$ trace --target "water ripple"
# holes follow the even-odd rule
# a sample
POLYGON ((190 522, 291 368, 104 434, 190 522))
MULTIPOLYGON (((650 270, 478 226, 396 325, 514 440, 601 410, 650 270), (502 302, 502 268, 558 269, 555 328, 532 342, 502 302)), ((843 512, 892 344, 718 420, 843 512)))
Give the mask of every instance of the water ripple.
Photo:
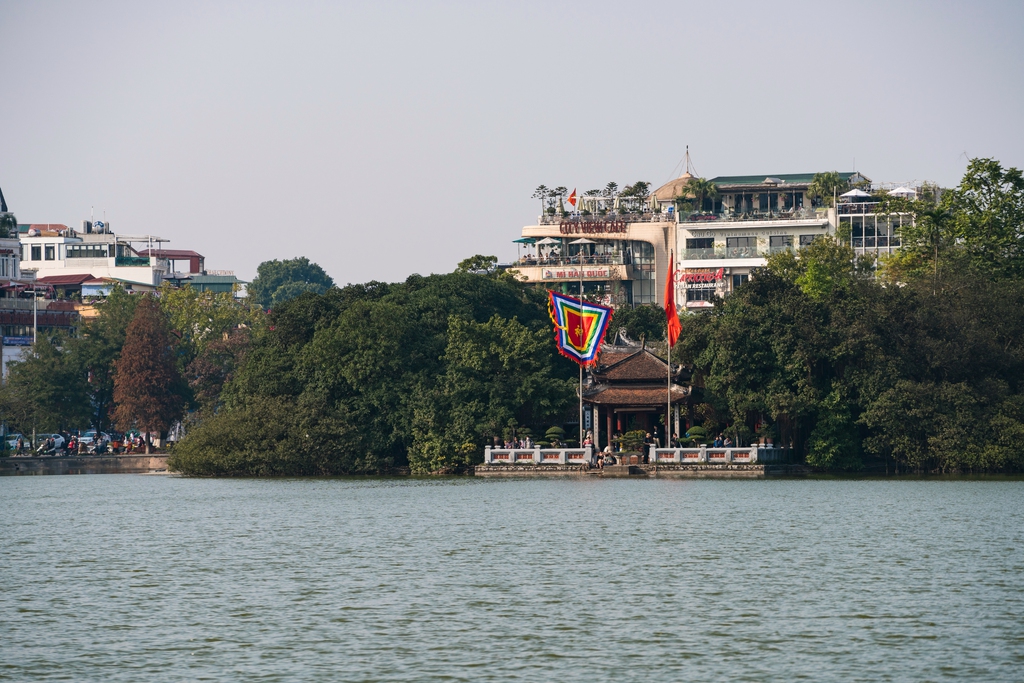
POLYGON ((902 681, 953 678, 1019 680, 1024 657, 1024 525, 1020 525, 1024 483, 1011 481, 489 481, 468 479, 390 480, 200 480, 138 476, 3 478, 0 482, 0 513, 8 523, 0 543, 0 680, 496 681, 859 680, 902 681))

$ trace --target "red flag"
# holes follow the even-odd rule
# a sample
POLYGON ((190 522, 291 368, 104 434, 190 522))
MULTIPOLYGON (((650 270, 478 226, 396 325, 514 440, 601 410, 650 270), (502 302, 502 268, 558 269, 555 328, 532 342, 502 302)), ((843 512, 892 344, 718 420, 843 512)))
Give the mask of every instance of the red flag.
POLYGON ((674 258, 670 254, 670 259, 664 297, 668 326, 667 324, 669 347, 673 346, 676 342, 681 332, 681 325, 675 303, 674 264, 674 258))
POLYGON ((567 202, 575 208, 577 204, 577 193, 575 187, 572 192, 569 196, 567 202))

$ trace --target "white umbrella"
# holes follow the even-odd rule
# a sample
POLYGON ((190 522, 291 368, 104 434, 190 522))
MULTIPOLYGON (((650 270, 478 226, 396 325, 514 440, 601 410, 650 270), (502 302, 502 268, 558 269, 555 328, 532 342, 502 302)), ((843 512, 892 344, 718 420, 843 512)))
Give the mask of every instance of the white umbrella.
POLYGON ((570 242, 570 244, 595 244, 598 242, 584 238, 580 238, 570 242))
POLYGON ((549 237, 547 237, 537 241, 537 244, 545 245, 560 244, 561 240, 549 237))
POLYGON ((853 189, 839 196, 845 198, 857 198, 868 197, 871 195, 858 188, 853 189))
POLYGON ((916 195, 916 191, 912 189, 901 186, 889 192, 890 195, 898 195, 905 196, 916 195))

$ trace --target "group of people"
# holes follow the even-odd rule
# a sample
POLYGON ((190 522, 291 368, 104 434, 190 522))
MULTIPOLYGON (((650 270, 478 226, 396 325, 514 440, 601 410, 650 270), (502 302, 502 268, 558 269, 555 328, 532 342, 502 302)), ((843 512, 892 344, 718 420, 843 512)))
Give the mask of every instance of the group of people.
MULTIPOLYGON (((47 435, 38 445, 35 450, 35 455, 48 455, 59 456, 112 453, 117 454, 129 454, 144 449, 145 443, 141 435, 126 435, 122 438, 118 437, 109 440, 102 436, 97 435, 91 442, 87 443, 77 435, 73 434, 65 435, 47 435)), ((25 454, 28 449, 31 456, 30 444, 26 444, 23 437, 19 437, 13 445, 15 454, 20 455, 25 454)))
POLYGON ((731 448, 734 444, 732 440, 729 436, 724 436, 720 433, 715 439, 713 443, 713 447, 718 448, 731 448))
POLYGON ((521 438, 506 439, 504 442, 504 449, 531 449, 535 447, 532 440, 529 436, 521 438))

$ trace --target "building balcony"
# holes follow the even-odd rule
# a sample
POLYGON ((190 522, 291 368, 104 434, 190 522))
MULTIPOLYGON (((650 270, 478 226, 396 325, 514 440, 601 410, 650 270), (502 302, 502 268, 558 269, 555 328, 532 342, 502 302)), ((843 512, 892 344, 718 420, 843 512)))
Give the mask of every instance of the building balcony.
POLYGON ((618 213, 610 212, 604 215, 596 214, 587 215, 579 214, 566 214, 565 216, 545 214, 538 218, 538 225, 558 225, 563 222, 574 221, 621 221, 627 223, 644 223, 675 222, 674 212, 668 212, 656 213, 652 212, 634 213, 618 213))
POLYGON ((826 210, 811 210, 803 209, 798 211, 757 212, 741 214, 691 214, 687 216, 680 216, 679 223, 680 227, 687 230, 704 229, 751 229, 777 227, 788 227, 819 226, 828 222, 826 210))
MULTIPOLYGON (((754 247, 718 247, 714 248, 694 249, 683 250, 681 254, 683 260, 711 260, 757 258, 762 259, 766 258, 770 253, 774 253, 774 250, 766 250, 754 247)), ((778 250, 785 250, 784 247, 778 250)))
MULTIPOLYGON (((576 266, 581 264, 581 258, 576 256, 563 258, 558 256, 542 258, 523 257, 513 263, 511 267, 529 267, 534 266, 553 267, 576 266)), ((630 256, 621 252, 613 254, 598 254, 582 257, 582 265, 626 265, 632 263, 630 256)))
POLYGON ((849 215, 874 214, 879 205, 879 202, 860 202, 856 203, 846 203, 837 205, 838 215, 849 215))
POLYGON ((150 257, 128 256, 119 256, 115 258, 115 267, 148 267, 150 264, 150 257))
POLYGON ((572 264, 564 262, 553 262, 547 265, 525 265, 521 263, 510 264, 509 268, 515 270, 528 282, 539 282, 554 283, 562 281, 570 281, 575 282, 582 278, 589 281, 605 281, 628 280, 633 277, 633 269, 630 265, 614 264, 572 264))

